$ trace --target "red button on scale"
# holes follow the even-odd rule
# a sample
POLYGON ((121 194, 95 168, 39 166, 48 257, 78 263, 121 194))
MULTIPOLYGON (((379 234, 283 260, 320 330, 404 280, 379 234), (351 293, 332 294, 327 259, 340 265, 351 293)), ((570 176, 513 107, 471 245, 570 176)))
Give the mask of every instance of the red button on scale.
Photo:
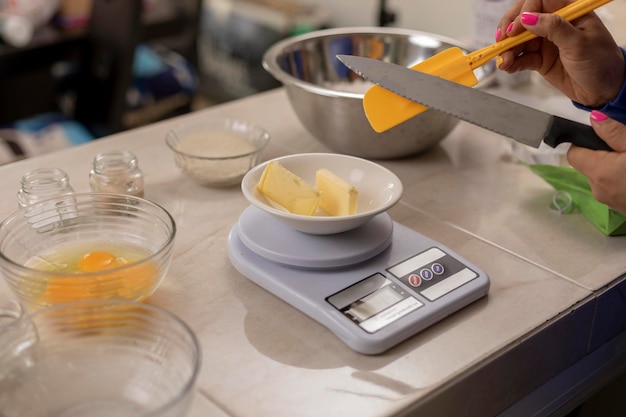
POLYGON ((420 286, 422 281, 421 277, 419 275, 415 274, 411 274, 408 278, 408 281, 411 286, 416 287, 420 286))

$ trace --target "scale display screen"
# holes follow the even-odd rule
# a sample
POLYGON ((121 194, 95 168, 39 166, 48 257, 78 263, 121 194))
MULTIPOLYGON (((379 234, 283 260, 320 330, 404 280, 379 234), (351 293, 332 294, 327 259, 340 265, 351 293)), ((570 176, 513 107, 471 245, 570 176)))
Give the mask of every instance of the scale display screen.
POLYGON ((327 298, 327 301, 362 328, 369 333, 373 333, 424 305, 424 304, 380 273, 377 273, 327 298))
POLYGON ((401 294, 397 292, 391 287, 387 285, 374 293, 362 299, 359 303, 355 303, 347 312, 359 320, 363 321, 403 300, 404 298, 401 294))
POLYGON ((456 259, 438 248, 430 248, 387 269, 392 275, 408 286, 412 290, 406 290, 382 274, 377 273, 327 298, 328 302, 368 333, 373 333, 424 305, 412 292, 418 293, 429 301, 433 302, 448 293, 476 278, 478 274, 456 259))

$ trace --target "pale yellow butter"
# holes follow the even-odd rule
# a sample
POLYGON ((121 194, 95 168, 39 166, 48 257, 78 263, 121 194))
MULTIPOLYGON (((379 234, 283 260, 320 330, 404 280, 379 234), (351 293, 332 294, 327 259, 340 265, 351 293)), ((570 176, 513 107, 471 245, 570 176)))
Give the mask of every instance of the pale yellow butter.
POLYGON ((331 172, 330 170, 322 168, 316 171, 316 182, 315 187, 321 194, 321 198, 319 206, 330 215, 335 216, 351 215, 356 213, 358 196, 358 192, 356 188, 343 179, 331 172))
POLYGON ((308 183, 276 161, 272 161, 267 164, 257 185, 257 190, 265 196, 286 209, 291 213, 305 215, 312 215, 316 212, 320 202, 320 193, 308 183))

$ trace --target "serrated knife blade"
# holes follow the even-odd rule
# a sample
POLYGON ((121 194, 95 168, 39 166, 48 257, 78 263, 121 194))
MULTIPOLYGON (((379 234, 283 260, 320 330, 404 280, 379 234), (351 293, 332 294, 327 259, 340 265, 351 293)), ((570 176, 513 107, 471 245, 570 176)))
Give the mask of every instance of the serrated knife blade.
POLYGON ((337 55, 338 60, 360 76, 386 89, 407 99, 437 110, 481 127, 511 138, 521 143, 538 148, 542 141, 553 148, 564 142, 569 142, 579 146, 595 150, 613 151, 593 130, 590 126, 537 110, 516 102, 502 98, 476 88, 468 87, 434 76, 405 67, 370 58, 350 55, 337 55))

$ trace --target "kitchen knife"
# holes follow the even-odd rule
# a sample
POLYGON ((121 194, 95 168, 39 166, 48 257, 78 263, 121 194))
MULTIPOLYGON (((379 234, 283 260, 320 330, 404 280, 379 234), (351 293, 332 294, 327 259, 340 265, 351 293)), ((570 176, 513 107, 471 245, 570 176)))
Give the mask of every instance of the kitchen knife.
POLYGON ((346 55, 336 55, 342 63, 362 77, 400 96, 513 139, 523 144, 538 148, 542 141, 553 148, 564 142, 570 142, 575 145, 595 150, 613 151, 602 139, 598 137, 590 126, 549 114, 477 89, 463 85, 405 67, 365 57, 346 55))

